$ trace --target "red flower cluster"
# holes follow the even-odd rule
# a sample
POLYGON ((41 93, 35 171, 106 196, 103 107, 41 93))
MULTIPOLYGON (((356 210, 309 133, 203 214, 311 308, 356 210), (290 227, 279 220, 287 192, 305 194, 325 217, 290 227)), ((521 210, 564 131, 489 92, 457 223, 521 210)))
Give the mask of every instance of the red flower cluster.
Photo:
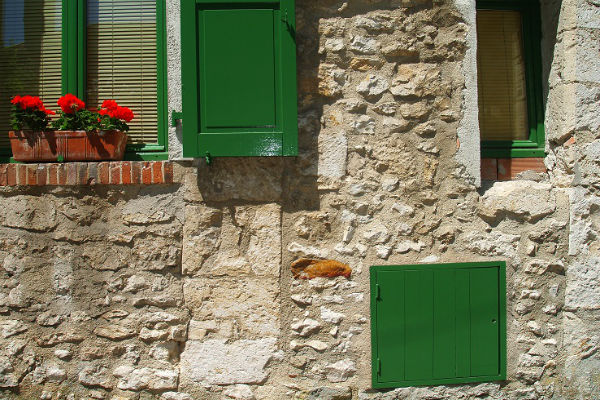
POLYGON ((100 115, 108 115, 109 117, 123 120, 126 122, 130 122, 134 117, 134 113, 129 108, 125 107, 119 106, 116 101, 112 100, 105 100, 102 104, 102 109, 98 111, 100 115))
POLYGON ((67 94, 61 97, 60 97, 57 103, 61 108, 63 112, 67 114, 71 114, 77 111, 85 109, 85 103, 72 94, 67 94))
POLYGON ((54 111, 46 109, 41 99, 37 96, 28 96, 30 95, 23 96, 15 95, 11 101, 12 104, 19 106, 23 110, 31 109, 31 110, 35 111, 37 110, 45 112, 48 115, 54 115, 55 113, 54 111))

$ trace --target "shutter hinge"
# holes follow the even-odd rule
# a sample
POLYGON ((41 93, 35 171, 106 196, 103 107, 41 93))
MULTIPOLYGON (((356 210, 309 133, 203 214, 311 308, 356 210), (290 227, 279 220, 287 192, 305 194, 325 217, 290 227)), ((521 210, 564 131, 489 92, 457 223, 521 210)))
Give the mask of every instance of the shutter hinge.
POLYGON ((172 111, 171 116, 171 127, 176 127, 177 125, 177 121, 179 121, 183 119, 183 113, 181 112, 172 111))
POLYGON ((377 375, 380 376, 381 376, 381 362, 380 358, 377 358, 377 375))

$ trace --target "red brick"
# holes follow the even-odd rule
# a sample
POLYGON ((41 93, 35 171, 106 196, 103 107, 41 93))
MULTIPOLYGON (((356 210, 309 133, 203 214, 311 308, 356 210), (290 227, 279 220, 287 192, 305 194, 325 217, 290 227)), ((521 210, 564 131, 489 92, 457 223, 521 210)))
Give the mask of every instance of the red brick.
POLYGON ((67 175, 67 185, 76 185, 77 183, 77 168, 76 164, 72 163, 68 163, 67 165, 66 163, 67 175))
POLYGON ((97 183, 98 183, 98 163, 96 162, 87 163, 88 184, 93 185, 97 183))
POLYGON ((49 185, 58 185, 58 164, 49 164, 48 169, 48 173, 49 177, 48 182, 49 185))
POLYGON ((88 180, 88 166, 86 162, 81 162, 76 164, 78 172, 77 176, 78 182, 81 185, 86 185, 89 183, 88 180))
POLYGON ((529 171, 546 173, 546 169, 542 158, 513 158, 511 159, 498 159, 498 180, 510 180, 515 178, 520 172, 529 171))
POLYGON ((111 162, 110 165, 110 183, 113 184, 121 184, 121 163, 119 162, 111 162))
POLYGON ((7 172, 8 168, 8 164, 0 164, 0 186, 6 186, 7 184, 8 179, 8 174, 7 172))
POLYGON ((131 184, 131 162, 130 162, 124 161, 126 162, 122 162, 121 166, 122 176, 121 181, 122 179, 122 184, 131 184))
POLYGON ((163 162, 161 161, 154 161, 156 162, 152 162, 152 175, 153 175, 152 179, 153 183, 157 183, 156 184, 164 182, 163 177, 163 173, 162 168, 163 162))
POLYGON ((58 165, 58 184, 61 185, 66 185, 67 181, 67 168, 66 164, 62 164, 58 165))
POLYGON ((26 184, 32 186, 33 186, 37 184, 37 164, 31 164, 27 165, 27 180, 26 184))
POLYGON ((17 184, 20 185, 26 185, 27 181, 27 166, 24 164, 18 164, 17 167, 17 184))
POLYGON ((164 179, 165 183, 173 183, 174 172, 173 169, 173 163, 169 162, 165 162, 163 167, 164 169, 164 179))
POLYGON ((497 165, 497 159, 493 158, 482 158, 481 161, 481 180, 498 180, 497 165))
POLYGON ((109 182, 109 163, 107 162, 102 162, 98 164, 98 183, 103 184, 108 184, 109 182))
POLYGON ((47 176, 48 170, 46 164, 40 164, 37 168, 37 179, 36 184, 39 186, 45 186, 47 182, 47 176))
POLYGON ((142 162, 132 162, 132 182, 133 184, 137 184, 141 183, 141 174, 142 162))
POLYGON ((152 182, 152 172, 151 163, 149 162, 145 162, 143 163, 142 172, 142 183, 145 184, 151 184, 152 182))
POLYGON ((17 165, 15 164, 10 164, 8 165, 7 174, 7 184, 10 186, 15 186, 17 183, 17 165))

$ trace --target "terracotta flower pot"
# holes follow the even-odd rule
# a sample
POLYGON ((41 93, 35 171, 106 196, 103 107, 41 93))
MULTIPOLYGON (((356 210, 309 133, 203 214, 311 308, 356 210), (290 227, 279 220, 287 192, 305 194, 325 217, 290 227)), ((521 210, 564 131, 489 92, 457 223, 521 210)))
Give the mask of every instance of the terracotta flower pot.
POLYGON ((126 132, 116 131, 95 132, 75 131, 44 131, 40 132, 26 131, 9 131, 9 137, 14 159, 18 161, 27 162, 78 161, 123 160, 127 138, 126 132))

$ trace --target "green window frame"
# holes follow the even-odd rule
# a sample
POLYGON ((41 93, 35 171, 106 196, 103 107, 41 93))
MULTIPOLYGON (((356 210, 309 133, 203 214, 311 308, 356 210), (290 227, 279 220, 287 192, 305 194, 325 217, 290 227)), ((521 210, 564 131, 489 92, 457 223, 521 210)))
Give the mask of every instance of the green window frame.
POLYGON ((495 381, 506 379, 506 264, 502 261, 484 262, 374 266, 370 267, 371 311, 372 386, 378 389, 399 387, 495 381))
MULTIPOLYGON (((87 5, 86 0, 62 0, 62 80, 61 84, 63 93, 72 93, 86 101, 86 37, 87 5)), ((156 50, 157 58, 156 62, 157 70, 157 142, 149 144, 127 144, 125 159, 129 160, 168 160, 167 94, 166 71, 166 7, 165 0, 156 0, 156 50)), ((10 148, 0 149, 0 161, 7 161, 11 155, 10 148)))
POLYGON ((294 0, 181 0, 181 46, 183 121, 183 157, 244 156, 294 156, 298 154, 297 135, 297 112, 295 14, 294 0))
MULTIPOLYGON (((481 157, 486 158, 512 158, 535 157, 545 157, 544 109, 543 102, 541 55, 540 45, 541 37, 540 7, 537 0, 477 0, 476 5, 477 10, 508 10, 517 11, 521 14, 523 50, 525 65, 525 77, 527 101, 528 131, 528 140, 507 140, 481 141, 481 157)), ((484 79, 480 74, 477 79, 484 79)))

